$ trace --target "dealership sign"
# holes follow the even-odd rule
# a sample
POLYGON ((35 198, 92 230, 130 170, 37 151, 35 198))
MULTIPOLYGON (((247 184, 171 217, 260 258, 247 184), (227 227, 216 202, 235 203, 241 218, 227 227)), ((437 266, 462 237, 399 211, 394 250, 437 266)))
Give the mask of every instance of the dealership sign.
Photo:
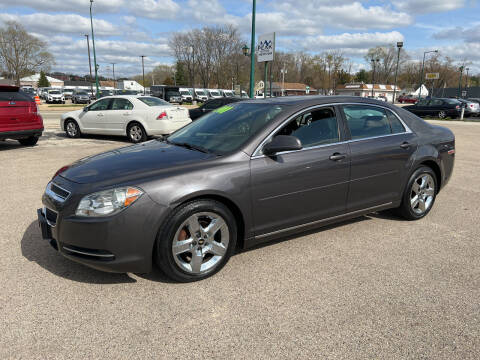
POLYGON ((435 80, 439 79, 439 73, 426 73, 426 79, 429 80, 435 80))
POLYGON ((274 60, 275 48, 275 33, 271 33, 267 34, 261 35, 258 38, 257 52, 257 56, 258 62, 268 62, 274 60))

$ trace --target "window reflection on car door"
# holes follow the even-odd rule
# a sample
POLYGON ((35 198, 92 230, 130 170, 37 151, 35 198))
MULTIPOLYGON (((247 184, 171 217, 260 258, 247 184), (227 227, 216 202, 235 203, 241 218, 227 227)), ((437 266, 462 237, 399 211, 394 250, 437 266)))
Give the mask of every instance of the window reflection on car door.
POLYGON ((303 113, 283 126, 275 135, 291 135, 297 137, 303 144, 303 150, 281 153, 271 156, 254 156, 251 161, 251 170, 253 213, 255 221, 255 234, 260 235, 286 228, 341 214, 345 211, 349 177, 349 165, 348 146, 342 140, 343 135, 340 131, 341 126, 335 107, 321 107, 303 113), (329 157, 342 154, 338 160, 333 160, 329 157))

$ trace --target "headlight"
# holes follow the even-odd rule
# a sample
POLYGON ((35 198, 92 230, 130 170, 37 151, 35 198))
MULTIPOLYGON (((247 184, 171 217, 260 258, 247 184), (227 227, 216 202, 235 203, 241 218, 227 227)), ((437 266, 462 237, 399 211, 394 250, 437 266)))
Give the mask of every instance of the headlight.
POLYGON ((95 217, 100 216, 108 216, 117 213, 133 204, 133 203, 144 194, 142 190, 132 187, 123 187, 99 192, 85 196, 80 202, 77 208, 76 213, 77 216, 95 217))

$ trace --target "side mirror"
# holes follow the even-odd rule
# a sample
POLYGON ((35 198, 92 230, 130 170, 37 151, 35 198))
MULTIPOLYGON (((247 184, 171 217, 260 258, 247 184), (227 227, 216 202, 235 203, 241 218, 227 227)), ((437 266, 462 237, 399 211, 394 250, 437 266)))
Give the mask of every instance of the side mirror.
POLYGON ((89 111, 88 107, 84 107, 83 110, 83 112, 88 112, 89 111))
POLYGON ((273 155, 280 152, 287 151, 301 150, 302 146, 301 142, 298 138, 294 136, 284 135, 279 135, 274 137, 272 141, 266 144, 263 148, 263 153, 266 155, 273 155))

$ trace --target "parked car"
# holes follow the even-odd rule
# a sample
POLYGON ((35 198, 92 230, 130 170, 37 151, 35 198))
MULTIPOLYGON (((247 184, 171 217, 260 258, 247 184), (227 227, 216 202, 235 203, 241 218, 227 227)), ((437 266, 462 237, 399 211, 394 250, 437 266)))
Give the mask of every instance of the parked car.
POLYGON ((21 91, 18 87, 14 86, 0 85, 0 141, 8 139, 18 140, 22 145, 31 146, 36 144, 44 129, 42 116, 38 113, 38 108, 33 98, 21 91))
POLYGON ((182 95, 181 95, 179 90, 180 88, 176 86, 159 85, 155 85, 150 87, 151 95, 157 97, 166 101, 170 103, 174 103, 183 104, 183 100, 182 95))
POLYGON ((237 102, 243 99, 239 98, 219 98, 213 99, 207 101, 197 108, 189 109, 189 115, 192 120, 193 121, 206 114, 221 107, 231 103, 237 102))
POLYGON ((180 88, 179 90, 180 94, 182 97, 182 102, 191 102, 193 101, 193 97, 187 88, 180 88))
POLYGON ((34 98, 36 95, 35 89, 32 87, 23 87, 19 90, 21 91, 25 94, 32 98, 34 98))
POLYGON ((72 103, 77 104, 89 104, 90 102, 90 96, 88 92, 84 90, 75 90, 72 96, 72 103))
POLYGON ((63 89, 62 91, 65 99, 67 100, 72 98, 74 90, 72 89, 63 89))
POLYGON ((464 115, 465 117, 478 116, 480 113, 480 106, 478 102, 464 99, 458 99, 456 100, 460 101, 465 109, 464 111, 464 115))
POLYGON ((418 99, 418 97, 413 95, 407 95, 403 94, 398 97, 397 101, 402 104, 404 103, 408 103, 413 104, 417 103, 418 99))
POLYGON ((52 89, 47 91, 46 99, 46 103, 49 104, 54 103, 65 104, 65 99, 64 95, 61 90, 57 89, 52 89))
POLYGON ((195 100, 196 100, 200 102, 204 102, 208 100, 208 96, 204 89, 195 89, 195 100))
POLYGON ((61 129, 66 132, 67 136, 73 138, 79 137, 83 134, 95 134, 127 136, 133 143, 144 142, 149 136, 158 135, 168 135, 191 122, 187 109, 169 104, 163 100, 153 97, 133 95, 120 95, 101 98, 83 109, 70 112, 62 115, 60 122, 61 129))
POLYGON ((416 220, 425 217, 433 207, 437 195, 450 179, 454 166, 455 138, 449 129, 429 124, 411 113, 387 103, 356 97, 303 96, 244 101, 233 104, 223 111, 211 112, 165 139, 113 150, 83 159, 61 168, 48 185, 42 200, 45 208, 37 210, 43 236, 65 257, 100 270, 119 272, 144 273, 150 271, 154 262, 170 278, 183 282, 199 280, 212 275, 223 267, 238 245, 247 248, 275 238, 394 207, 405 219, 416 220))
POLYGON ((209 98, 209 99, 222 98, 223 96, 220 91, 221 90, 215 89, 207 89, 205 90, 209 98))
POLYGON ((456 118, 460 116, 461 110, 461 102, 455 99, 443 98, 433 98, 431 99, 422 99, 414 105, 405 106, 404 109, 413 113, 418 116, 426 116, 437 117, 443 119, 447 117, 456 118))

